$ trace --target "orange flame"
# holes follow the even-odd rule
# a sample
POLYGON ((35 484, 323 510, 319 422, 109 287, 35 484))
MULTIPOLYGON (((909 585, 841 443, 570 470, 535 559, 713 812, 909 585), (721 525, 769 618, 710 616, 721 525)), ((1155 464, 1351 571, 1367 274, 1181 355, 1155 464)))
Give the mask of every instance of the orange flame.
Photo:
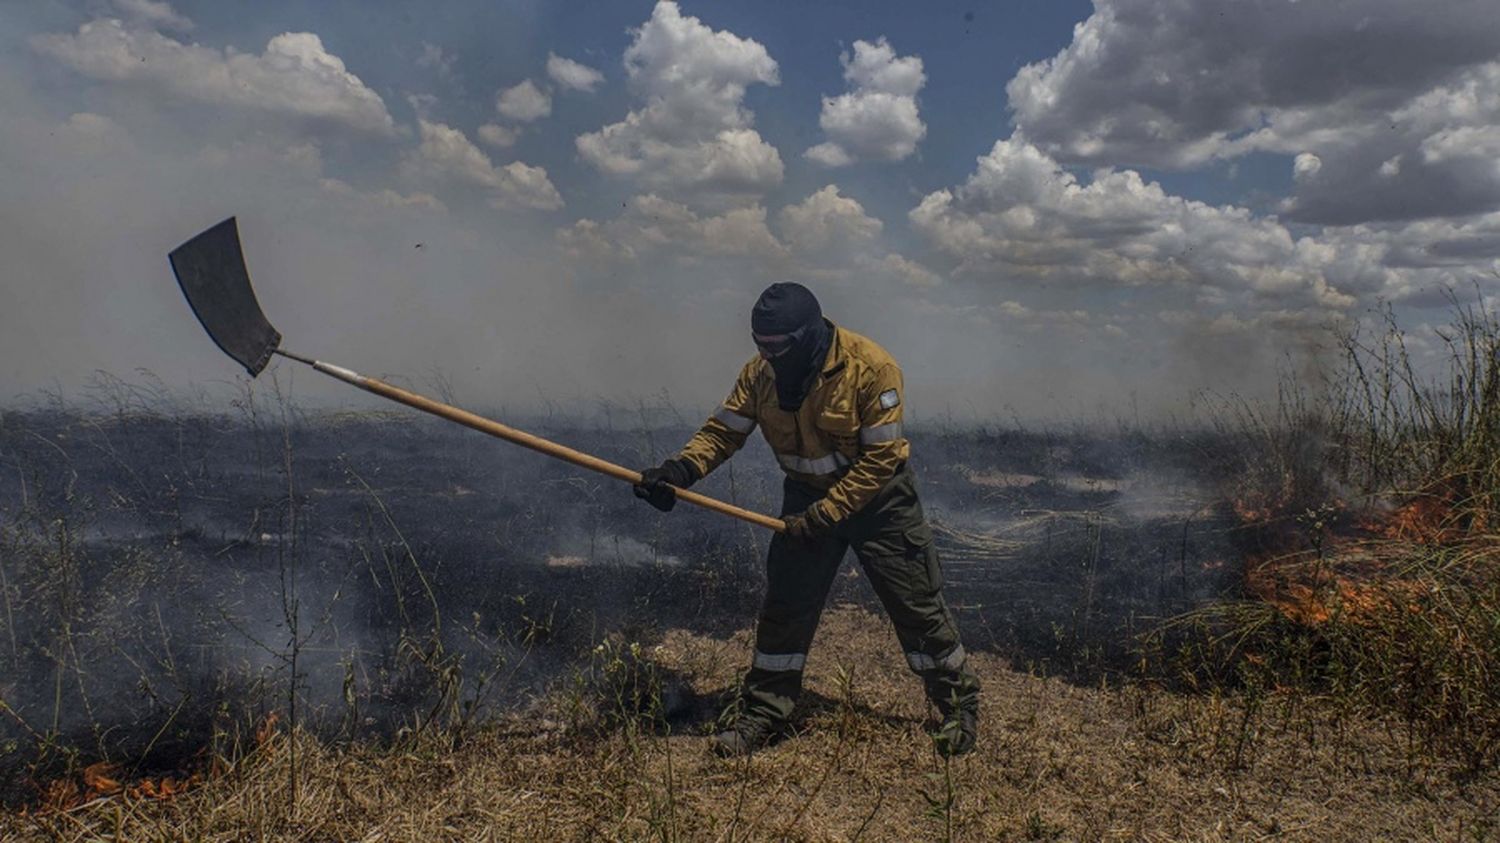
MULTIPOLYGON (((182 771, 158 777, 145 777, 126 786, 122 765, 113 762, 103 761, 86 766, 77 778, 67 777, 54 780, 38 787, 38 798, 34 807, 22 809, 22 816, 70 811, 101 798, 116 797, 138 800, 162 800, 176 797, 226 772, 228 768, 220 757, 205 750, 199 754, 199 763, 192 765, 201 767, 203 757, 208 756, 207 767, 194 771, 182 771)), ((279 715, 273 711, 263 719, 255 731, 256 746, 263 746, 278 734, 279 715)))
MULTIPOLYGON (((1469 538, 1454 522, 1451 498, 1440 488, 1417 497, 1388 512, 1368 517, 1348 530, 1322 529, 1316 552, 1307 550, 1288 552, 1292 546, 1301 544, 1294 532, 1269 536, 1267 551, 1247 558, 1244 573, 1244 592, 1272 606, 1294 622, 1310 626, 1322 625, 1336 617, 1355 623, 1369 623, 1378 615, 1401 609, 1420 613, 1422 585, 1396 574, 1399 551, 1394 545, 1454 543, 1469 538)), ((1250 524, 1266 522, 1266 514, 1237 500, 1234 510, 1250 524)))
MULTIPOLYGON (((175 797, 203 783, 207 779, 201 771, 183 775, 169 775, 158 778, 144 778, 127 787, 122 782, 122 767, 114 762, 98 762, 84 768, 79 779, 65 778, 55 780, 40 788, 40 797, 34 809, 36 815, 69 811, 102 798, 121 796, 137 800, 157 800, 175 797)), ((31 812, 23 809, 22 816, 31 812)))
POLYGON ((1361 524, 1361 528, 1372 534, 1396 541, 1404 541, 1430 545, 1451 542, 1462 537, 1454 528, 1451 503, 1444 497, 1424 496, 1412 500, 1383 517, 1370 519, 1361 524))
POLYGON ((83 772, 83 780, 85 788, 94 795, 111 795, 120 791, 121 787, 118 777, 119 766, 110 762, 98 762, 85 768, 83 772))
POLYGON ((255 735, 256 746, 263 746, 277 734, 277 726, 279 722, 280 716, 278 712, 273 711, 266 715, 257 729, 255 735))

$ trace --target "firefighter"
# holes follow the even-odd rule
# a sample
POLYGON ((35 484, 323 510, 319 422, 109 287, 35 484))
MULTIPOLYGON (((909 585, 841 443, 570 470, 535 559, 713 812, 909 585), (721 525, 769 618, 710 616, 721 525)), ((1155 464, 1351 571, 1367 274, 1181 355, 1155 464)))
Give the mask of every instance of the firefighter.
POLYGON ((675 506, 675 488, 687 488, 708 474, 743 446, 758 425, 785 473, 781 513, 786 529, 772 538, 767 559, 767 589, 758 621, 753 662, 743 681, 736 718, 712 739, 713 750, 724 756, 748 754, 769 741, 783 727, 800 693, 807 652, 834 576, 851 546, 894 625, 908 663, 943 719, 933 738, 938 750, 950 756, 970 752, 976 740, 978 681, 968 664, 954 620, 943 598, 940 565, 908 461, 910 448, 902 429, 904 398, 901 370, 893 358, 873 341, 826 320, 813 293, 798 283, 776 283, 765 290, 752 309, 752 335, 759 352, 743 368, 729 396, 677 455, 644 472, 635 493, 665 512, 675 506))

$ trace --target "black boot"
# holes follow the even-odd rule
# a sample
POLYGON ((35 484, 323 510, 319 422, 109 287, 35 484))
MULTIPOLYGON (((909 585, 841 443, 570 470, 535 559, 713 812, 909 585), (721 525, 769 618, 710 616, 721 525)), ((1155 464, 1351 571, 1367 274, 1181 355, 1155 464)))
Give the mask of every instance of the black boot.
POLYGON ((720 757, 729 758, 749 755, 768 744, 773 735, 772 727, 760 719, 748 717, 740 717, 732 726, 717 733, 711 739, 711 749, 720 757))
POLYGON ((948 713, 937 730, 932 736, 935 747, 940 754, 949 758, 965 755, 973 750, 977 742, 977 712, 969 708, 959 708, 948 713))

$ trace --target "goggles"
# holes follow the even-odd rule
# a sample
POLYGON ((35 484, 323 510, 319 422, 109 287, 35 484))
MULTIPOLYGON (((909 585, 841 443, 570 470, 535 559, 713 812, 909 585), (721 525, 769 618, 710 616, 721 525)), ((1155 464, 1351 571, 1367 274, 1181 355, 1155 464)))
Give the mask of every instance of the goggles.
POLYGON ((766 358, 774 358, 783 355, 795 346, 806 333, 806 327, 801 327, 785 335, 762 335, 752 332, 752 339, 759 350, 766 358))

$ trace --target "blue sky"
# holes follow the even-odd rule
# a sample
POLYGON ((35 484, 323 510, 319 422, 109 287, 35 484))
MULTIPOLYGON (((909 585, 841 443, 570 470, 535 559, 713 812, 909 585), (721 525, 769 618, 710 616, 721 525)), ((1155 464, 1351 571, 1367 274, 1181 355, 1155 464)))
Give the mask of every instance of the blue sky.
MULTIPOLYGON (((151 370, 171 385, 211 385, 226 378, 162 272, 165 251, 223 216, 239 215, 261 297, 292 347, 418 382, 439 372, 464 399, 488 406, 580 405, 664 395, 692 409, 712 404, 748 352, 743 317, 759 288, 786 277, 813 285, 833 318, 875 336, 905 363, 917 414, 1041 416, 1145 407, 1178 413, 1200 389, 1266 392, 1284 369, 1321 370, 1332 325, 1357 323, 1388 302, 1419 332, 1442 317, 1447 294, 1494 290, 1500 257, 1500 27, 1485 2, 1345 2, 1137 0, 993 4, 640 2, 508 3, 85 1, 11 4, 0 10, 1 247, 13 258, 0 274, 0 396, 85 386, 95 370, 151 370)), ((303 394, 320 401, 338 392, 308 381, 303 394)))

